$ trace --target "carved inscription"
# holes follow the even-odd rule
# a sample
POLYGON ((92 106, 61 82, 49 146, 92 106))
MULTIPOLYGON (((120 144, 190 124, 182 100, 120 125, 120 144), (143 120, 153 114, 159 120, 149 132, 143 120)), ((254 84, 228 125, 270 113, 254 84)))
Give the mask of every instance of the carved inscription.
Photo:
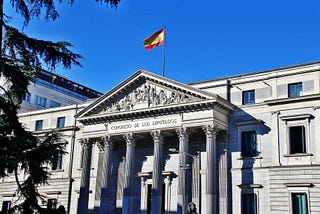
POLYGON ((121 123, 107 124, 105 125, 109 133, 113 133, 130 131, 141 130, 145 130, 159 128, 168 127, 172 127, 177 126, 181 124, 181 119, 178 117, 174 118, 157 119, 151 120, 144 120, 132 122, 121 123))

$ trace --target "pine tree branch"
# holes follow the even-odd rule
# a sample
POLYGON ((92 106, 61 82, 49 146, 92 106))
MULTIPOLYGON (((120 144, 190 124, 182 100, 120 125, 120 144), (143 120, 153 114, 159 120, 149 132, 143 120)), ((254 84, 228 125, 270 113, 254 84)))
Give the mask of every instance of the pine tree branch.
POLYGON ((96 0, 96 2, 100 2, 101 4, 104 3, 107 5, 110 5, 112 7, 118 8, 117 7, 120 2, 120 0, 96 0))
POLYGON ((57 66, 56 65, 61 63, 65 68, 70 69, 72 65, 82 66, 78 60, 82 58, 81 54, 76 54, 71 51, 70 48, 73 47, 71 43, 64 41, 55 42, 42 40, 31 38, 21 32, 15 28, 7 25, 4 26, 6 30, 3 45, 4 52, 12 59, 16 59, 21 62, 24 66, 28 67, 43 67, 43 64, 48 66, 48 68, 53 69, 57 66))
MULTIPOLYGON (((55 1, 55 0, 11 0, 10 1, 12 8, 15 8, 16 12, 22 16, 24 20, 24 24, 25 26, 29 23, 32 18, 37 18, 41 17, 42 14, 44 14, 44 19, 47 21, 52 21, 56 20, 59 16, 59 14, 55 7, 55 1)), ((104 3, 113 7, 117 8, 117 7, 120 2, 120 0, 96 0, 96 2, 104 3)), ((68 0, 68 4, 72 5, 74 2, 74 0, 68 0)), ((62 3, 62 0, 56 0, 58 3, 62 3)))

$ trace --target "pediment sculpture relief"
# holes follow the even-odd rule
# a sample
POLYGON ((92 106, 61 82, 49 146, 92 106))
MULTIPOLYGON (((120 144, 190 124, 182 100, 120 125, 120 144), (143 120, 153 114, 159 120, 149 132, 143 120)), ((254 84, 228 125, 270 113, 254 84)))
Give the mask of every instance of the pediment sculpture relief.
POLYGON ((109 113, 121 111, 126 111, 130 110, 146 108, 151 107, 168 105, 173 104, 177 104, 184 103, 192 101, 199 100, 199 99, 183 93, 181 92, 168 90, 158 86, 152 85, 145 83, 139 87, 122 97, 116 102, 110 104, 106 107, 102 113, 109 113))

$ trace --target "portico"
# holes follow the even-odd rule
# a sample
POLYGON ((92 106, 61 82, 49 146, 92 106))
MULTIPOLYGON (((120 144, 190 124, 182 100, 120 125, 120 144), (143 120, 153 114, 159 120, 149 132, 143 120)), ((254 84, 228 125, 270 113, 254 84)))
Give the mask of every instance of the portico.
POLYGON ((228 113, 233 110, 233 105, 217 95, 205 92, 160 76, 141 70, 132 76, 93 103, 76 115, 78 121, 84 125, 84 130, 82 134, 84 151, 82 175, 78 209, 78 213, 88 213, 89 189, 100 193, 100 200, 99 213, 168 213, 172 212, 187 213, 187 205, 191 202, 195 202, 198 213, 224 213, 228 212, 224 207, 219 207, 219 197, 227 199, 227 191, 219 191, 218 184, 227 182, 227 177, 222 175, 227 169, 227 164, 218 164, 220 154, 217 151, 217 144, 227 142, 219 133, 226 133, 228 129, 228 113), (99 190, 89 186, 91 157, 92 147, 96 144, 102 145, 104 155, 98 168, 101 176, 96 181, 100 183, 99 190), (178 154, 171 152, 169 148, 177 148, 178 154), (204 185, 205 189, 200 188, 204 185))

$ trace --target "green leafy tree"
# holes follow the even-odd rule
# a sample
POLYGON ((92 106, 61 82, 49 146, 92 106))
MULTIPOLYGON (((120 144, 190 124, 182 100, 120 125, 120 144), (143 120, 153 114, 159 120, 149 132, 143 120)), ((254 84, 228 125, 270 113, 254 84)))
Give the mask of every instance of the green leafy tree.
MULTIPOLYGON (((36 78, 38 73, 45 67, 53 69, 59 64, 68 69, 74 65, 80 66, 81 55, 71 52, 72 44, 65 41, 54 42, 41 40, 36 38, 31 38, 16 28, 10 25, 9 18, 3 10, 3 0, 0 0, 0 78, 6 82, 0 86, 0 178, 8 175, 8 168, 14 169, 17 186, 17 193, 20 198, 21 203, 13 208, 24 213, 43 213, 47 212, 39 205, 43 199, 41 195, 38 191, 38 187, 47 183, 50 174, 45 166, 53 162, 55 157, 60 153, 65 153, 63 144, 57 133, 52 133, 45 136, 41 139, 25 129, 19 121, 17 114, 19 110, 23 97, 26 95, 29 82, 36 78), (23 181, 19 181, 17 173, 18 169, 24 171, 27 176, 23 181)), ((10 4, 15 10, 24 20, 24 28, 34 18, 39 18, 43 17, 47 21, 52 21, 59 17, 59 15, 55 7, 55 3, 61 3, 63 0, 10 0, 10 4)), ((115 8, 121 0, 95 0, 100 3, 105 4, 115 8)), ((69 0, 68 3, 72 5, 74 0, 69 0)))

